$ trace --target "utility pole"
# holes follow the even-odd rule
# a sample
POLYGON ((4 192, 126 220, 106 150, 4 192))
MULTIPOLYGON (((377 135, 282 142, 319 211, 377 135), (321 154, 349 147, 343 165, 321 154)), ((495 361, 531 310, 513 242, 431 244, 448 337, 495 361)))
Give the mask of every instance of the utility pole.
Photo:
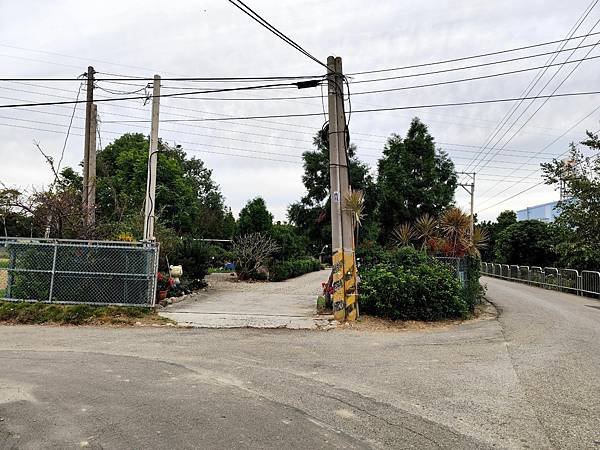
POLYGON ((97 104, 92 104, 90 131, 87 178, 87 208, 86 212, 87 216, 87 225, 89 229, 93 228, 95 225, 95 207, 96 185, 96 157, 97 147, 96 143, 97 129, 97 104))
POLYGON ((475 181, 476 173, 458 172, 456 174, 464 175, 470 178, 471 182, 469 183, 458 183, 458 186, 462 187, 470 196, 470 243, 473 244, 474 226, 474 201, 475 185, 475 181))
POLYGON ((143 240, 150 241, 154 240, 155 206, 156 177, 157 171, 158 147, 159 112, 160 102, 160 75, 154 75, 153 86, 152 108, 151 115, 151 128, 148 165, 147 184, 145 204, 144 225, 144 235, 143 240))
POLYGON ((350 212, 344 206, 346 195, 350 193, 347 151, 347 133, 344 106, 344 79, 341 58, 330 56, 327 61, 328 71, 329 150, 330 162, 330 186, 332 229, 333 291, 333 312, 335 320, 355 320, 358 313, 356 298, 356 270, 354 262, 353 235, 352 220, 350 212))
POLYGON ((93 95, 94 85, 94 70, 92 66, 88 66, 87 73, 86 98, 86 111, 85 122, 84 145, 83 177, 82 200, 82 207, 84 215, 84 223, 87 229, 89 225, 88 221, 89 213, 89 207, 88 203, 89 195, 89 175, 90 145, 92 121, 92 107, 94 99, 93 95))

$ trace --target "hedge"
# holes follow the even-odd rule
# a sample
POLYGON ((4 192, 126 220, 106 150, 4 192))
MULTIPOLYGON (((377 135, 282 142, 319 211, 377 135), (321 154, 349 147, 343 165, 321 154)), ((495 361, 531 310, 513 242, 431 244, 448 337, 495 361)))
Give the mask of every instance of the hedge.
POLYGON ((272 281, 281 281, 299 276, 311 272, 317 271, 321 269, 321 265, 319 261, 310 257, 309 259, 299 259, 283 261, 274 261, 269 268, 269 279, 272 281))
POLYGON ((455 273, 446 266, 413 249, 395 251, 383 258, 384 262, 379 263, 361 272, 360 297, 360 307, 362 312, 394 320, 421 320, 430 321, 468 317, 471 308, 464 289, 455 273))

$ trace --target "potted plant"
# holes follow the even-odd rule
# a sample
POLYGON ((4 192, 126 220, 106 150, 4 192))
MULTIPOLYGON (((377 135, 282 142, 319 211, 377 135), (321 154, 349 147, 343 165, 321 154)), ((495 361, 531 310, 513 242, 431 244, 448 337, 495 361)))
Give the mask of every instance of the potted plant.
POLYGON ((157 276, 157 296, 159 301, 163 300, 167 297, 169 290, 174 284, 174 279, 168 275, 158 271, 157 276))

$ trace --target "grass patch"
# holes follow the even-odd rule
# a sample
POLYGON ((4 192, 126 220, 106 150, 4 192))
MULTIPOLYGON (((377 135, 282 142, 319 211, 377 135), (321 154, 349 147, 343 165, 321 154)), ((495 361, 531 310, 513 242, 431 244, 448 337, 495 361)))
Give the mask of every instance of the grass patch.
POLYGON ((4 269, 8 268, 9 264, 9 259, 5 258, 0 258, 0 269, 4 269))
POLYGON ((42 324, 46 323, 72 325, 134 325, 138 322, 145 324, 162 324, 171 323, 171 321, 158 315, 154 309, 149 308, 108 306, 72 305, 64 305, 40 303, 14 302, 0 301, 0 322, 15 324, 42 324))
POLYGON ((230 269, 226 269, 221 267, 216 268, 213 267, 209 268, 208 269, 208 274, 217 273, 233 273, 234 271, 230 269))

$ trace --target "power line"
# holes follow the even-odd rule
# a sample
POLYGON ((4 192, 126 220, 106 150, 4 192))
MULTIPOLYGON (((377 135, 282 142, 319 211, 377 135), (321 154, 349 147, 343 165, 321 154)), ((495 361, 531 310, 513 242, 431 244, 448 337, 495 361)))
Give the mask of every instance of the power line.
MULTIPOLYGON (((545 98, 555 98, 590 95, 595 95, 600 94, 600 91, 589 91, 585 92, 578 92, 547 95, 532 97, 520 97, 497 99, 482 100, 458 102, 405 106, 395 107, 354 110, 353 113, 364 113, 388 111, 405 110, 422 109, 444 107, 463 106, 483 104, 500 103, 545 98)), ((246 120, 250 120, 272 118, 286 118, 309 117, 322 116, 322 112, 316 113, 307 113, 289 114, 271 115, 230 117, 189 119, 162 120, 161 122, 186 122, 209 121, 246 120)), ((141 122, 149 122, 147 119, 141 122)), ((4 106, 0 104, 0 109, 4 106)), ((141 121, 129 121, 132 122, 139 122, 141 121)))
MULTIPOLYGON (((494 155, 486 161, 484 161, 485 156, 476 164, 475 169, 478 167, 485 167, 499 152, 503 148, 515 138, 518 134, 533 118, 542 108, 547 103, 548 99, 545 99, 538 107, 512 135, 509 139, 505 141, 502 147, 496 151, 494 155)), ((520 119, 533 104, 533 102, 531 102, 512 123, 497 141, 495 145, 498 145, 511 129, 520 119)), ((578 68, 582 62, 579 62, 563 79, 553 90, 550 95, 555 94, 558 90, 570 77, 578 68)), ((562 69, 565 66, 561 66, 538 92, 538 94, 542 92, 562 69)), ((600 39, 594 46, 588 50, 586 57, 600 43, 600 39)), ((594 25, 590 31, 600 23, 600 18, 594 25)), ((540 153, 539 151, 536 155, 540 153)), ((491 152, 491 149, 488 154, 491 152)))
MULTIPOLYGON (((402 70, 443 64, 461 61, 478 58, 513 52, 560 43, 581 38, 583 35, 563 39, 551 41, 508 49, 497 51, 455 58, 431 62, 397 67, 355 72, 347 74, 348 76, 352 76, 368 74, 379 73, 402 70)), ((600 34, 600 32, 595 32, 589 36, 600 34)))
MULTIPOLYGON (((324 77, 321 75, 301 75, 297 76, 276 76, 254 77, 169 77, 161 78, 161 81, 196 82, 255 82, 278 81, 300 80, 311 79, 319 79, 324 77)), ((71 82, 80 81, 79 77, 44 78, 28 77, 30 78, 0 78, 0 82, 27 82, 31 81, 36 82, 40 81, 47 82, 71 82)), ((95 81, 108 82, 147 81, 153 81, 153 77, 133 76, 121 76, 110 78, 95 77, 95 81)), ((101 74, 104 72, 96 72, 101 74)))
MULTIPOLYGON (((199 91, 188 93, 178 93, 162 94, 157 97, 178 97, 184 95, 221 92, 240 91, 249 90, 262 89, 274 86, 286 86, 290 87, 296 85, 292 83, 287 83, 283 84, 276 84, 256 86, 250 86, 199 91)), ((85 103, 87 101, 83 100, 81 101, 47 102, 37 103, 14 104, 10 105, 0 105, 0 108, 9 108, 37 106, 68 105, 67 104, 85 103)), ((133 100, 146 100, 153 97, 149 95, 147 96, 139 96, 115 98, 104 98, 95 100, 95 102, 107 102, 133 100)))
MULTIPOLYGON (((77 107, 77 104, 74 104, 66 134, 62 149, 61 154, 59 161, 57 165, 57 173, 60 173, 60 166, 61 166, 68 141, 77 107)), ((80 83, 76 96, 76 101, 78 100, 80 95, 81 91, 82 84, 80 83)))
MULTIPOLYGON (((497 125, 490 135, 486 140, 480 150, 483 153, 488 145, 489 145, 516 112, 523 102, 522 100, 520 102, 512 106, 497 125)), ((591 11, 595 6, 599 0, 593 0, 591 2, 571 28, 567 34, 567 38, 572 38, 577 30, 583 23, 591 11)), ((529 95, 540 81, 549 68, 547 66, 532 79, 523 91, 522 95, 529 95)), ((546 65, 552 64, 558 56, 558 52, 547 60, 546 65)), ((593 30, 592 28, 579 43, 580 46, 586 38, 593 30)), ((557 49, 557 51, 562 49, 566 46, 566 42, 563 42, 557 49)), ((468 164, 469 168, 478 158, 477 154, 473 159, 473 162, 468 164)), ((558 69, 548 82, 556 76, 560 69, 558 69)), ((564 62, 566 63, 572 55, 571 53, 564 62)), ((538 95, 542 93, 543 87, 538 93, 538 95)), ((490 153, 491 150, 487 150, 486 155, 490 153)))
POLYGON ((557 55, 562 52, 570 51, 593 46, 593 44, 567 49, 561 49, 556 51, 543 53, 539 54, 508 59, 489 62, 454 68, 442 69, 434 71, 402 75, 390 77, 371 79, 354 81, 351 83, 355 84, 377 82, 409 78, 445 73, 482 67, 527 59, 536 57, 556 54, 557 55))
POLYGON ((262 26, 307 57, 327 69, 327 65, 312 55, 298 44, 281 32, 248 6, 240 0, 227 0, 233 5, 245 14, 247 15, 262 26))

